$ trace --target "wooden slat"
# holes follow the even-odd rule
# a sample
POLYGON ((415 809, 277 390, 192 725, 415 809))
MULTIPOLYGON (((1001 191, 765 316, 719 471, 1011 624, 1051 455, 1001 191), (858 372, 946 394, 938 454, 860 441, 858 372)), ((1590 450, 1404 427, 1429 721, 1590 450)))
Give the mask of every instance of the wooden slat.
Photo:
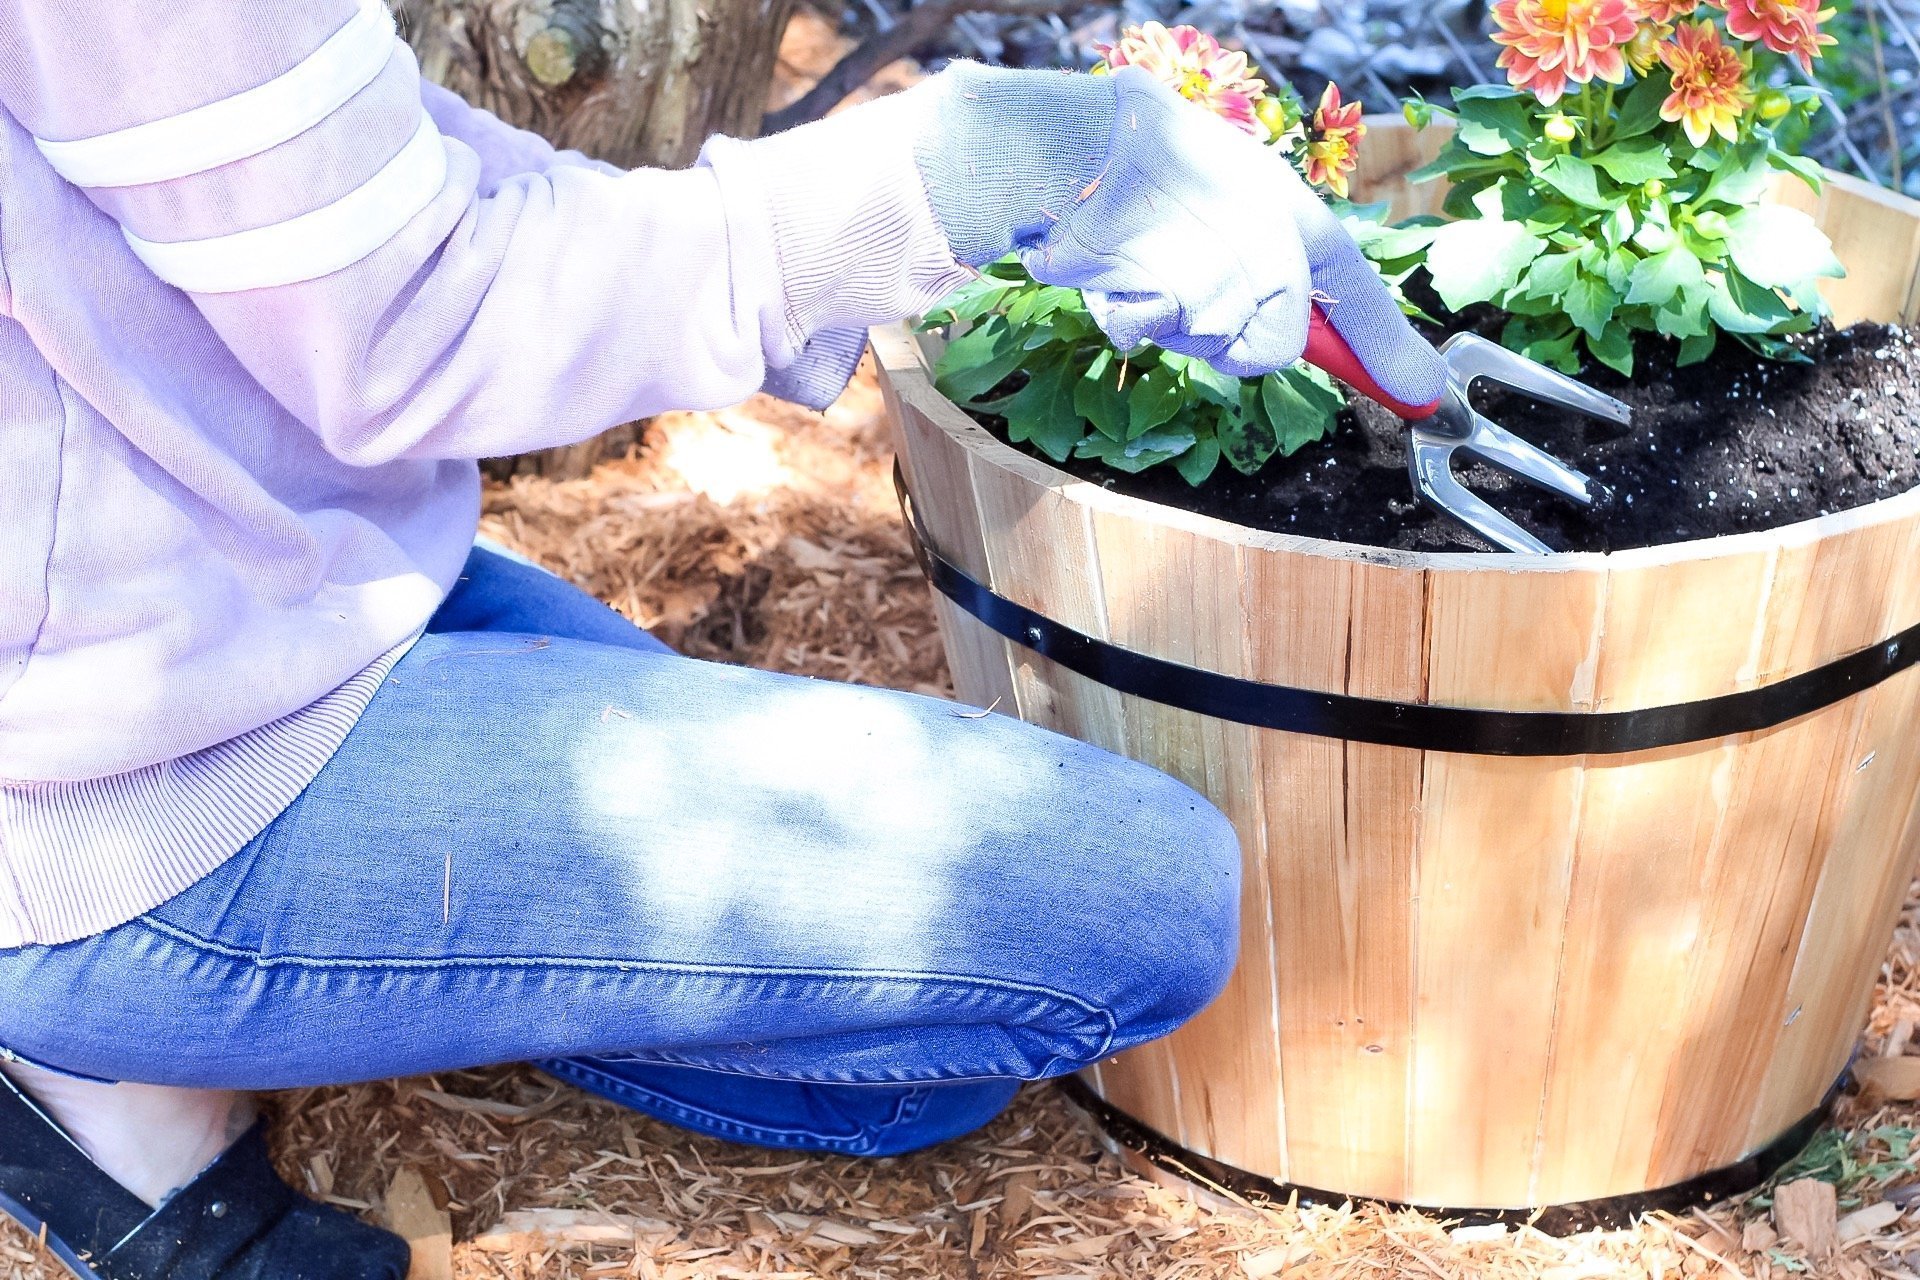
POLYGON ((1352 180, 1352 196, 1357 203, 1390 202, 1389 221, 1398 221, 1415 215, 1437 213, 1448 185, 1440 180, 1411 185, 1405 175, 1435 158, 1451 131, 1444 125, 1416 132, 1397 113, 1365 116, 1368 132, 1360 148, 1360 164, 1352 180))
MULTIPOLYGON (((1799 1118, 1841 1070, 1856 1038, 1884 950, 1912 870, 1913 851, 1903 844, 1913 797, 1920 796, 1920 679, 1911 671, 1855 699, 1854 735, 1843 751, 1822 830, 1823 863, 1784 1003, 1787 1007, 1744 1145, 1760 1147, 1799 1118)), ((1830 592, 1858 592, 1881 603, 1871 622, 1876 637, 1903 631, 1920 612, 1920 524, 1895 524, 1852 531, 1825 547, 1830 592)))
MULTIPOLYGON (((898 455, 918 506, 918 516, 941 553, 978 580, 983 580, 988 570, 983 537, 971 494, 970 455, 952 432, 932 416, 960 412, 934 392, 911 336, 898 329, 876 336, 876 348, 890 375, 881 379, 898 455)), ((956 691, 961 700, 983 708, 999 700, 1011 709, 1015 697, 1008 643, 929 587, 956 691)))
MULTIPOLYGON (((1569 881, 1584 773, 1580 759, 1508 759, 1429 753, 1426 761, 1419 842, 1418 956, 1411 1175, 1413 1198, 1428 1203, 1523 1206, 1529 1199, 1546 1082, 1569 881)), ((1449 572, 1430 575, 1428 599, 1428 687, 1431 700, 1452 705, 1566 709, 1592 705, 1606 577, 1596 572, 1530 573, 1449 572)))
MULTIPOLYGON (((1670 993, 1682 987, 1698 940, 1701 867, 1714 842, 1736 739, 1626 757, 1588 759, 1569 895, 1534 1203, 1566 1203, 1644 1189, 1672 1058, 1686 1037, 1670 993)), ((1594 691, 1595 704, 1608 709, 1669 704, 1751 687, 1757 676, 1754 630, 1766 607, 1775 557, 1764 545, 1742 555, 1619 571, 1609 576, 1594 691), (1649 661, 1648 654, 1690 653, 1688 661, 1649 661)))
MULTIPOLYGON (((1688 1041, 1672 1061, 1650 1174, 1658 1185, 1741 1156, 1779 1031, 1794 1015, 1787 991, 1814 890, 1832 840, 1831 806, 1859 720, 1859 700, 1851 700, 1758 736, 1740 746, 1727 786, 1721 823, 1700 874, 1701 930, 1687 981, 1681 990, 1688 1041)), ((1860 648, 1883 625, 1903 529, 1866 526, 1832 537, 1781 546, 1766 605, 1756 625, 1757 666, 1770 679, 1860 648)))
MULTIPOLYGON (((1304 735, 1261 733, 1264 819, 1275 850, 1269 862, 1272 944, 1276 962, 1282 1066, 1290 1106, 1287 1117, 1289 1169, 1300 1183, 1398 1199, 1406 1193, 1406 1100, 1412 1048, 1413 795, 1417 793, 1420 753, 1304 735), (1333 1095, 1348 1101, 1334 1108, 1316 1102, 1333 1095)), ((1354 561, 1248 550, 1244 580, 1247 615, 1259 620, 1249 636, 1254 677, 1272 682, 1358 692, 1366 696, 1419 698, 1425 685, 1420 655, 1389 640, 1421 624, 1424 607, 1423 575, 1354 561)))
MULTIPOLYGON (((1233 821, 1243 847, 1242 950, 1234 978, 1219 1000, 1167 1041, 1135 1051, 1141 1071, 1164 1076, 1170 1107, 1162 1112, 1183 1144, 1238 1165, 1285 1169, 1279 1058, 1272 1034, 1274 1007, 1270 914, 1264 890, 1270 833, 1258 804, 1258 745, 1252 729, 1130 698, 1124 710, 1128 755, 1155 765, 1209 796, 1233 821)), ((1119 517, 1103 502, 1090 513, 1112 637, 1117 644, 1209 669, 1244 675, 1247 616, 1240 602, 1238 548, 1173 522, 1155 525, 1119 517)))
MULTIPOLYGON (((982 532, 988 570, 985 581, 997 594, 1041 611, 1058 622, 1099 638, 1108 638, 1105 604, 1101 597, 1099 567, 1086 508, 1051 485, 1047 474, 1003 466, 976 454, 969 465, 972 496, 982 532)), ((1016 705, 1022 718, 1116 752, 1126 751, 1121 695, 1015 644, 1010 649, 1016 705)))

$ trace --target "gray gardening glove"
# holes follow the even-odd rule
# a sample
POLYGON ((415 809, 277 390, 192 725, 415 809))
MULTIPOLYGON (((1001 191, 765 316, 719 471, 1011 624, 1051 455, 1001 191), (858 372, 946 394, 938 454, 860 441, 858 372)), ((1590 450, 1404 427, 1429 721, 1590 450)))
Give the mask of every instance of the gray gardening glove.
POLYGON ((1374 270, 1330 211, 1284 157, 1132 66, 1106 76, 1004 70, 957 62, 935 79, 945 84, 915 151, 933 209, 958 259, 976 267, 1016 250, 1030 273, 1042 282, 1084 289, 1092 316, 1119 349, 1145 341, 1204 360, 1230 375, 1253 376, 1290 365, 1305 349, 1310 303, 1319 294, 1334 325, 1384 390, 1406 403, 1424 404, 1442 396, 1445 370, 1432 346, 1415 334, 1374 270))

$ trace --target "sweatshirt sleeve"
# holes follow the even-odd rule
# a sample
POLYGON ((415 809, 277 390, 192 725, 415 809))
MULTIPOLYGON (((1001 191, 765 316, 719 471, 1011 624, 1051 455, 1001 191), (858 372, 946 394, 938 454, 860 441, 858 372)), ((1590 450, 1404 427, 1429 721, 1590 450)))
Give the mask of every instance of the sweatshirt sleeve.
POLYGON ((691 170, 621 172, 590 163, 550 163, 532 142, 514 141, 534 167, 481 154, 491 132, 436 102, 378 0, 0 0, 0 105, 35 136, 48 163, 123 227, 131 269, 146 269, 189 295, 239 361, 340 459, 368 466, 396 458, 487 457, 561 445, 663 410, 732 404, 798 363, 819 335, 840 335, 918 311, 967 274, 954 260, 913 167, 913 141, 930 101, 911 92, 760 143, 715 139, 691 170))
POLYGON ((590 167, 610 176, 619 176, 623 170, 574 150, 557 149, 540 135, 508 124, 489 111, 473 106, 455 93, 423 77, 419 80, 422 106, 445 138, 464 144, 473 151, 481 166, 477 184, 479 195, 491 195, 507 179, 526 173, 544 173, 561 166, 590 167))

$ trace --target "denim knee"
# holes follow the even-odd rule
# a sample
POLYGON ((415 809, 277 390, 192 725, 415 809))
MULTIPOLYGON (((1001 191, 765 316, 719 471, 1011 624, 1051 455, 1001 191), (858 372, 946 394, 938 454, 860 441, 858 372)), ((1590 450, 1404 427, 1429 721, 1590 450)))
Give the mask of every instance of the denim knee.
POLYGON ((1115 1023, 1109 1052, 1165 1035, 1201 1011, 1226 986, 1238 953, 1241 847, 1232 824, 1206 797, 1162 771, 1076 743, 1089 757, 1065 772, 1079 792, 1035 817, 1035 857, 1044 871, 1034 928, 1050 937, 1035 950, 1057 968, 1035 979, 1063 986, 1078 998, 1107 1011, 1115 1023), (1058 895, 1075 892, 1085 896, 1070 909, 1058 895))
MULTIPOLYGON (((1239 837, 1228 818, 1204 796, 1163 773, 1151 794, 1167 825, 1163 850, 1171 874, 1154 899, 1137 904, 1134 925, 1144 963, 1154 966, 1149 979, 1159 988, 1158 998, 1143 1008, 1130 1033, 1143 1041, 1163 1035, 1197 1015, 1223 991, 1236 965, 1239 940, 1242 855, 1239 837), (1183 904, 1179 912, 1168 910, 1169 897, 1183 904)), ((1130 1036, 1128 1026, 1116 1030, 1116 1049, 1130 1036)))

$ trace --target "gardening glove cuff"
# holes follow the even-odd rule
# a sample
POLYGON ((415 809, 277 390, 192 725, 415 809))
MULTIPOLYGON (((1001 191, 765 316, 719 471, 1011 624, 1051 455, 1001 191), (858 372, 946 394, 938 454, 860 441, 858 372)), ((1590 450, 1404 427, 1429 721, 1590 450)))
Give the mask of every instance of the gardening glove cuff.
POLYGON ((921 312, 975 274, 957 261, 931 208, 913 160, 913 145, 931 96, 923 85, 754 142, 717 136, 704 146, 699 161, 717 174, 728 210, 765 211, 764 219, 743 217, 729 228, 730 237, 759 242, 781 279, 776 301, 762 315, 768 373, 763 391, 822 409, 842 391, 864 348, 866 328, 921 312))
POLYGON ((867 334, 863 328, 828 329, 809 339, 793 362, 784 368, 770 370, 760 390, 764 394, 814 409, 823 409, 839 397, 851 379, 867 346, 867 334))

